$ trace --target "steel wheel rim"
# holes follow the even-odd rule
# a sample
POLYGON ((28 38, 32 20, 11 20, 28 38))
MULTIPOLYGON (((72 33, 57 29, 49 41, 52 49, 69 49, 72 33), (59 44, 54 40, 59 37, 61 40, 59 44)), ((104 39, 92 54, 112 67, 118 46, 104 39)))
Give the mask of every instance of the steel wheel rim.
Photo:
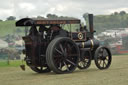
POLYGON ((96 53, 95 60, 95 62, 98 68, 101 69, 105 69, 109 67, 111 63, 112 57, 111 58, 111 53, 109 49, 105 47, 100 47, 96 53))
POLYGON ((53 61, 55 65, 55 67, 59 70, 63 72, 69 72, 73 70, 74 70, 77 65, 77 58, 79 57, 76 57, 80 55, 76 54, 77 53, 77 49, 76 49, 75 45, 68 41, 62 41, 57 43, 56 43, 54 48, 53 55, 53 61))

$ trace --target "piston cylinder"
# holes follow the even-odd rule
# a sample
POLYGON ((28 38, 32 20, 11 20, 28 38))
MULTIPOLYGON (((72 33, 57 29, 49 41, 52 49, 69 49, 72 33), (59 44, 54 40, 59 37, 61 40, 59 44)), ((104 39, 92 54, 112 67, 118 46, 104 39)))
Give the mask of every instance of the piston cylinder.
POLYGON ((90 40, 83 42, 77 42, 78 47, 82 48, 86 48, 97 49, 95 48, 99 47, 99 41, 95 39, 90 39, 90 40))

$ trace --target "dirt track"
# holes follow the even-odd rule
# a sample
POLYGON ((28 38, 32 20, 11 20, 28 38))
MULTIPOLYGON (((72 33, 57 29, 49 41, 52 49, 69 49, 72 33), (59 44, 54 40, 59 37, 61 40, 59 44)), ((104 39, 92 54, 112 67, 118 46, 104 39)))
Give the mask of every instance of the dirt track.
POLYGON ((32 71, 28 68, 27 67, 26 71, 22 71, 20 68, 16 67, 1 67, 0 70, 0 85, 128 85, 128 55, 122 55, 120 56, 114 56, 113 59, 112 64, 109 69, 105 70, 101 70, 97 69, 92 60, 92 64, 91 67, 86 70, 78 70, 78 69, 72 73, 68 74, 56 74, 52 72, 50 73, 42 74, 38 74, 32 71))

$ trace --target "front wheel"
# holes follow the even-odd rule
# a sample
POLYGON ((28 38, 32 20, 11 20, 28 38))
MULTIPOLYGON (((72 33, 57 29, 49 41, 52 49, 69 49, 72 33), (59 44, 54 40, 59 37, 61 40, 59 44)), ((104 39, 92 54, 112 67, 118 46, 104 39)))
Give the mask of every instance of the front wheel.
POLYGON ((106 47, 101 47, 97 48, 95 53, 94 60, 97 67, 102 70, 102 69, 106 69, 109 68, 110 64, 111 66, 112 56, 110 50, 106 47))

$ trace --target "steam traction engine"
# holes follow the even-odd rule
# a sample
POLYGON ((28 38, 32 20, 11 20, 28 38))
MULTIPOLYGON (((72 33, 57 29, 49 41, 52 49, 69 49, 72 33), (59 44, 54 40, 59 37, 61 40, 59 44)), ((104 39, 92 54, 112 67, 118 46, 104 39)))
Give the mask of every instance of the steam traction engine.
POLYGON ((99 41, 95 39, 94 40, 93 34, 94 36, 93 23, 93 15, 91 14, 89 14, 89 27, 90 31, 87 31, 86 28, 81 26, 80 21, 79 19, 38 19, 24 18, 16 22, 16 26, 21 26, 30 27, 29 31, 26 27, 26 34, 23 38, 23 39, 25 43, 25 50, 23 51, 25 54, 26 55, 25 60, 28 66, 34 71, 39 73, 43 73, 52 71, 56 73, 62 74, 63 73, 69 73, 74 71, 77 67, 80 69, 84 69, 88 68, 91 64, 91 60, 94 60, 96 65, 99 69, 105 69, 109 67, 111 63, 112 56, 110 51, 107 47, 103 47, 99 46, 99 41), (78 24, 79 26, 79 30, 78 28, 77 32, 72 32, 72 28, 73 29, 71 25, 75 25, 73 24, 78 24), (68 25, 69 28, 68 28, 64 29, 64 25, 68 25), (69 30, 67 31, 66 29, 67 29, 69 30))

